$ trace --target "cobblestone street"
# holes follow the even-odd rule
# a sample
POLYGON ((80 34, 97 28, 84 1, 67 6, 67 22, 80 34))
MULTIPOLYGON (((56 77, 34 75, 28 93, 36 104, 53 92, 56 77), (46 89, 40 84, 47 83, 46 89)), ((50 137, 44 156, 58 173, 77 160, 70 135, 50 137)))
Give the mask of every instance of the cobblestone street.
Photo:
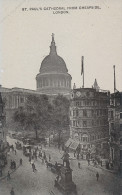
MULTIPOLYGON (((4 168, 7 170, 3 173, 6 174, 9 169, 10 161, 10 159, 15 159, 17 164, 17 167, 19 164, 19 159, 22 158, 23 160, 23 165, 19 166, 16 171, 11 174, 11 178, 8 182, 6 178, 1 180, 0 181, 0 195, 9 195, 10 193, 11 188, 14 187, 15 193, 15 195, 53 195, 51 194, 57 195, 61 195, 57 188, 54 187, 54 181, 56 176, 55 174, 51 172, 49 168, 47 169, 46 165, 42 163, 41 159, 38 158, 35 162, 36 167, 37 171, 35 172, 32 171, 32 167, 30 163, 29 162, 27 157, 23 156, 22 151, 23 150, 17 150, 17 154, 16 155, 12 152, 10 152, 10 156, 8 158, 8 167, 4 168)), ((119 183, 119 178, 114 174, 100 168, 96 168, 92 166, 88 166, 87 161, 84 160, 80 161, 81 165, 81 167, 79 170, 78 166, 78 162, 76 159, 72 158, 72 155, 69 156, 71 157, 70 164, 73 171, 73 180, 74 182, 77 186, 77 191, 78 195, 118 195, 120 194, 119 183), (99 181, 96 181, 96 174, 97 170, 99 172, 100 178, 99 176, 99 181)), ((44 149, 44 150, 48 158, 49 153, 51 156, 51 162, 54 163, 56 162, 54 161, 61 162, 63 161, 61 159, 63 152, 58 150, 57 148, 55 149, 51 147, 49 149, 48 147, 44 149)), ((8 138, 9 143, 11 144, 15 142, 16 140, 8 138)))

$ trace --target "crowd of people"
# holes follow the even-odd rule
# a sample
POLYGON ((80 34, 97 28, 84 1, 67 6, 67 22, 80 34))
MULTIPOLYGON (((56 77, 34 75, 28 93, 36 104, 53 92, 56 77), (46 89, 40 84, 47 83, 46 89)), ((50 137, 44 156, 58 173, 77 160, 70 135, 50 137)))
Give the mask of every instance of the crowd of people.
MULTIPOLYGON (((47 167, 51 165, 52 166, 51 160, 51 156, 50 154, 46 154, 46 153, 42 148, 42 146, 38 148, 39 147, 37 147, 29 149, 29 156, 27 156, 28 160, 32 167, 32 170, 35 174, 37 171, 37 169, 35 164, 37 163, 35 163, 39 158, 41 161, 41 163, 46 165, 47 167)), ((82 164, 80 160, 79 159, 79 155, 76 153, 74 153, 74 157, 75 155, 78 163, 78 168, 81 169, 82 169, 82 164)), ((10 164, 10 168, 12 169, 16 169, 16 164, 15 160, 11 160, 10 164)), ((8 171, 7 176, 7 180, 8 182, 11 178, 11 174, 10 171, 8 171)), ((13 144, 11 147, 12 153, 13 151, 15 155, 17 155, 17 151, 15 150, 13 144)), ((14 189, 13 186, 10 192, 10 195, 15 195, 14 189)), ((24 164, 22 158, 20 158, 19 164, 20 166, 24 164)), ((96 166, 97 163, 96 160, 92 159, 93 166, 96 166)), ((97 172, 95 176, 96 176, 97 182, 99 179, 99 173, 97 172)), ((60 175, 60 174, 57 174, 56 179, 58 182, 60 175)), ((88 165, 88 167, 91 163, 90 159, 87 159, 88 165)), ((57 163, 57 161, 55 164, 56 167, 57 163)))

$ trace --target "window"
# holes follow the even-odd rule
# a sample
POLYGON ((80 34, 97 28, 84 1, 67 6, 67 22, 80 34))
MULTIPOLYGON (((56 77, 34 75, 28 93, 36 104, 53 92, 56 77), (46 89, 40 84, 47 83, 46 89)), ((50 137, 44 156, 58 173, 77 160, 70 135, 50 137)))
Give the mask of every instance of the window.
POLYGON ((114 130, 114 123, 111 123, 111 130, 114 130))
POLYGON ((99 125, 99 119, 97 119, 97 125, 99 125))
POLYGON ((113 118, 113 111, 110 111, 110 117, 113 118))
POLYGON ((76 121, 76 127, 79 127, 79 121, 76 121))
POLYGON ((94 126, 94 120, 92 120, 92 126, 94 126))
POLYGON ((76 113, 74 109, 73 111, 73 116, 75 116, 75 112, 76 113))
POLYGON ((73 121, 73 126, 75 126, 75 121, 73 121))
POLYGON ((94 111, 93 109, 91 114, 92 114, 93 117, 94 113, 94 111))
POLYGON ((120 114, 120 118, 122 119, 122 111, 120 114))
POLYGON ((120 131, 122 131, 122 124, 120 124, 120 131))
POLYGON ((85 110, 83 110, 83 116, 86 117, 87 115, 87 111, 85 110))
POLYGON ((88 142, 88 135, 84 134, 81 138, 82 141, 84 142, 88 142))
POLYGON ((87 127, 87 121, 83 121, 83 127, 87 127))
POLYGON ((24 103, 24 98, 22 96, 20 99, 21 104, 22 103, 24 103))
POLYGON ((78 110, 76 110, 76 116, 80 115, 79 114, 78 110))
POLYGON ((110 101, 110 105, 114 105, 114 102, 111 98, 110 101))

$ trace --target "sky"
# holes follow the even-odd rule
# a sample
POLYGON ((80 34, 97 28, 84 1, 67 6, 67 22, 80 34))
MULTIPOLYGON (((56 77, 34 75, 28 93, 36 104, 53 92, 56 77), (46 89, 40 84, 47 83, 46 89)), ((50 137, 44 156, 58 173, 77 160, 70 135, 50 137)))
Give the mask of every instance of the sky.
POLYGON ((122 11, 122 1, 120 0, 70 0, 0 0, 0 84, 4 87, 10 88, 15 87, 30 89, 36 89, 36 82, 35 78, 39 71, 42 61, 49 53, 49 48, 51 41, 51 34, 54 32, 58 55, 62 57, 66 63, 69 73, 72 77, 72 87, 75 82, 76 87, 82 87, 81 64, 81 56, 84 56, 84 67, 85 87, 91 87, 96 77, 100 89, 113 91, 114 87, 113 65, 116 65, 116 88, 120 91, 122 91, 122 16, 121 9, 122 11), (47 10, 50 6, 52 8, 59 7, 64 9, 69 13, 57 14, 55 10, 47 10), (78 9, 83 6, 99 6, 100 9, 78 9), (22 11, 22 8, 27 8, 28 11, 22 11), (77 7, 77 9, 71 9, 71 7, 77 7), (38 8, 38 10, 32 10, 32 8, 38 8), (66 8, 70 6, 70 10, 66 8))

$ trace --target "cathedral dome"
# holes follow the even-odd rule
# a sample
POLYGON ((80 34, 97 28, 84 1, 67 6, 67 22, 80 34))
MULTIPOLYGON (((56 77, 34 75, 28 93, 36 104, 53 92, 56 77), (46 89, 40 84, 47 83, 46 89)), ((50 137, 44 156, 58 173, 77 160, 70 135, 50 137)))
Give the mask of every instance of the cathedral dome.
POLYGON ((56 54, 54 55, 49 55, 45 57, 41 64, 40 71, 40 73, 52 72, 56 71, 54 72, 58 72, 62 73, 60 72, 65 73, 69 72, 68 71, 66 67, 65 61, 59 56, 56 54))
POLYGON ((57 54, 56 47, 54 39, 54 34, 52 34, 52 39, 50 47, 50 53, 43 59, 39 72, 36 76, 37 86, 37 91, 39 91, 43 94, 50 95, 56 95, 60 94, 65 95, 69 97, 69 96, 71 89, 71 81, 72 77, 71 76, 68 72, 65 61, 58 55, 57 54))
POLYGON ((54 39, 54 35, 52 35, 52 40, 50 48, 50 54, 44 58, 41 64, 40 71, 40 73, 46 73, 53 72, 62 73, 66 73, 68 72, 65 61, 59 56, 57 55, 55 43, 54 39))

